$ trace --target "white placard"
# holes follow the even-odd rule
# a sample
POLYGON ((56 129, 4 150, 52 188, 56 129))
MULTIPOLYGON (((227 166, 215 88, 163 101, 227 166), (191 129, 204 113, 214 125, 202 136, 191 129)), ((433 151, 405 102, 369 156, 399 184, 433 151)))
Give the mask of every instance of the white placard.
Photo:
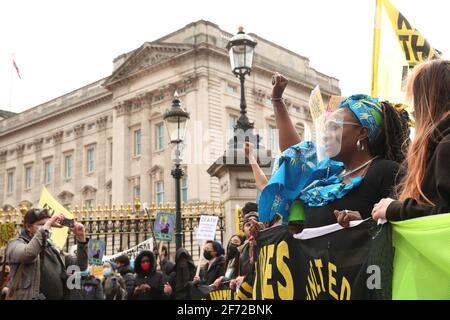
POLYGON ((213 216, 201 215, 200 218, 199 225, 197 229, 197 239, 200 240, 214 240, 215 238, 218 219, 218 217, 217 216, 213 216))

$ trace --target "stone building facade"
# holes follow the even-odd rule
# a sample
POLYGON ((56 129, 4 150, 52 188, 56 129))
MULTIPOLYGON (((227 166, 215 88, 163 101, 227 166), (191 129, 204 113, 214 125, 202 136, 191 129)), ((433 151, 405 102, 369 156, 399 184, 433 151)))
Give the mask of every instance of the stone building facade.
MULTIPOLYGON (((16 206, 21 202, 31 205, 37 203, 43 185, 66 206, 82 205, 88 207, 104 204, 128 204, 136 197, 147 203, 173 202, 175 195, 174 180, 171 175, 172 164, 171 155, 172 151, 163 122, 163 114, 170 106, 176 90, 184 107, 190 113, 183 165, 186 175, 182 182, 183 201, 221 201, 221 190, 218 179, 209 175, 206 170, 223 152, 232 131, 232 126, 239 116, 239 81, 231 72, 226 45, 232 36, 211 22, 200 20, 155 41, 146 42, 136 49, 116 57, 111 75, 64 95, 15 115, 11 114, 0 119, 0 206, 16 206)), ((276 154, 278 150, 273 108, 269 100, 271 92, 271 77, 275 70, 285 74, 290 80, 285 96, 289 112, 299 132, 306 138, 311 137, 311 120, 308 109, 308 98, 315 85, 320 85, 325 101, 332 95, 340 95, 338 80, 310 68, 308 59, 251 33, 257 43, 252 73, 246 80, 246 94, 249 117, 263 138, 263 143, 276 154)))

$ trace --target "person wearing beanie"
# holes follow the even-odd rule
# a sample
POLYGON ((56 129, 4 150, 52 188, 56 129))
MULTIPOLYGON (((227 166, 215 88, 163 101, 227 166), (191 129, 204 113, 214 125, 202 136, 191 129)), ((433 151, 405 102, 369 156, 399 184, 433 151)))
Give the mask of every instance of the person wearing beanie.
POLYGON ((258 207, 257 203, 253 202, 246 202, 242 209, 242 212, 244 216, 249 213, 252 212, 257 213, 258 211, 258 207))
POLYGON ((32 208, 26 212, 22 229, 19 236, 11 241, 7 247, 6 258, 11 268, 11 276, 8 285, 10 289, 7 299, 27 300, 36 299, 62 300, 68 297, 67 278, 68 278, 66 266, 76 265, 82 270, 86 269, 88 264, 87 240, 84 226, 76 221, 70 228, 77 240, 77 246, 76 255, 71 255, 56 247, 51 240, 51 228, 63 228, 62 223, 65 218, 63 214, 50 215, 47 209, 37 209, 32 208))

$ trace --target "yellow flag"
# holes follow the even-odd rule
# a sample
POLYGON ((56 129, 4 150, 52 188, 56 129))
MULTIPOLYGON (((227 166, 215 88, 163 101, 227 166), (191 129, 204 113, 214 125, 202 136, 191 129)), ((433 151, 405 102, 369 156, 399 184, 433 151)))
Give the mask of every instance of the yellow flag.
POLYGON ((372 85, 371 92, 372 96, 377 97, 381 100, 388 100, 392 102, 405 103, 404 80, 408 74, 409 70, 419 63, 428 59, 439 56, 438 51, 431 47, 427 41, 409 21, 393 6, 389 0, 376 0, 376 7, 374 37, 372 74, 372 85))
MULTIPOLYGON (((67 218, 73 219, 73 214, 69 211, 55 199, 53 197, 45 187, 43 187, 40 198, 38 206, 41 208, 48 208, 50 215, 61 213, 67 218)), ((52 234, 51 239, 55 244, 57 246, 62 249, 66 242, 68 234, 68 230, 67 226, 62 228, 52 228, 52 234)))

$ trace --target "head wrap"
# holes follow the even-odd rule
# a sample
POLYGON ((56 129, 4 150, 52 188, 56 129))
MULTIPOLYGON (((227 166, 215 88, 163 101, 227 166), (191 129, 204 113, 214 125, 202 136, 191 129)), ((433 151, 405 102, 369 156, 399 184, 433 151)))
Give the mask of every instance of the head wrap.
POLYGON ((381 133, 384 125, 383 114, 382 106, 378 99, 362 94, 357 94, 351 96, 344 100, 340 102, 339 106, 340 108, 347 107, 352 111, 362 126, 366 127, 368 130, 368 135, 369 143, 373 144, 381 133))

